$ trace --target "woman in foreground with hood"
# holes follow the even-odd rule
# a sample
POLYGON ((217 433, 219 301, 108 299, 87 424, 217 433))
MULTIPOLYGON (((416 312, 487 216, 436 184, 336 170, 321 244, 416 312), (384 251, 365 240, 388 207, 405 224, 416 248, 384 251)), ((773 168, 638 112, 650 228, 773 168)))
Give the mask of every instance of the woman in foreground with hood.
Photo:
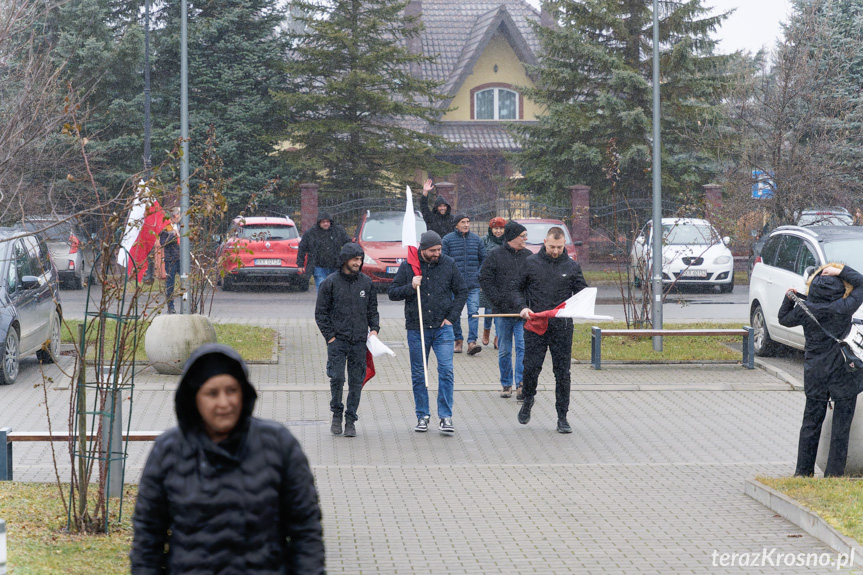
POLYGON ((324 574, 324 552, 318 496, 307 460, 294 436, 281 424, 252 417, 257 394, 248 379, 247 367, 235 349, 219 344, 206 344, 194 352, 187 363, 174 399, 178 425, 157 438, 143 471, 133 518, 134 533, 130 557, 132 574, 206 574, 210 575, 297 574, 324 574))
POLYGON ((847 372, 838 343, 826 334, 824 330, 841 339, 849 333, 853 315, 863 302, 863 276, 848 266, 833 263, 820 267, 809 279, 808 296, 798 296, 825 330, 818 326, 801 307, 787 293, 778 313, 779 324, 788 327, 803 326, 805 338, 804 383, 806 402, 800 434, 795 476, 813 476, 822 425, 830 399, 834 402, 833 420, 829 453, 824 477, 843 476, 847 457, 850 429, 856 406, 856 396, 861 390, 861 378, 859 374, 847 372))

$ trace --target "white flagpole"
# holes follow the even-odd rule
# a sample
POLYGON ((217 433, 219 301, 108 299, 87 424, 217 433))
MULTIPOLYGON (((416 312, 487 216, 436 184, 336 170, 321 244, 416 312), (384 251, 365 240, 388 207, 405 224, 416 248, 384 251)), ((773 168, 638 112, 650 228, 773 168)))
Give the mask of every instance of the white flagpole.
POLYGON ((427 359, 427 356, 425 344, 421 302, 420 287, 422 286, 417 286, 417 297, 419 316, 422 351, 424 378, 426 388, 428 388, 427 359))

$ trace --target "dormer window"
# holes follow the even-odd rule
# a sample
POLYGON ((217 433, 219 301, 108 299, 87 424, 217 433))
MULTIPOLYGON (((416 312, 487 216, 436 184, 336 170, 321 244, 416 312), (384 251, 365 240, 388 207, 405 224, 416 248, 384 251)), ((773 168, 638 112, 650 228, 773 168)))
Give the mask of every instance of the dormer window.
POLYGON ((475 92, 474 97, 474 119, 479 120, 515 120, 519 119, 519 100, 518 93, 510 89, 504 88, 490 88, 475 92))

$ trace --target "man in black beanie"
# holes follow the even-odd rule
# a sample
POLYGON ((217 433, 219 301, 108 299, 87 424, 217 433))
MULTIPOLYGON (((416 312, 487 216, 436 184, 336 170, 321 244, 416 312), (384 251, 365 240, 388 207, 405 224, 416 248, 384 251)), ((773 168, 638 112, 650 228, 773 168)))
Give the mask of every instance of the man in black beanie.
POLYGON ((421 275, 417 275, 408 261, 402 263, 387 293, 392 301, 405 301, 405 315, 410 357, 412 382, 417 420, 416 432, 427 432, 430 416, 429 398, 424 375, 423 353, 427 359, 430 350, 434 349, 438 366, 438 387, 437 414, 440 419, 439 431, 444 434, 454 434, 452 418, 454 387, 453 360, 453 324, 458 320, 467 298, 467 289, 455 262, 451 257, 442 254, 441 236, 432 230, 422 234, 420 242, 419 263, 421 275), (418 287, 421 295, 422 314, 420 318, 417 296, 418 287), (424 332, 425 350, 422 345, 421 328, 424 332))
MULTIPOLYGON (((504 226, 504 241, 501 247, 490 252, 480 271, 479 280, 481 288, 492 304, 495 313, 508 314, 517 314, 522 311, 515 299, 518 282, 526 260, 531 254, 530 250, 525 249, 527 234, 526 228, 517 222, 511 221, 504 226)), ((501 391, 500 395, 504 398, 511 397, 513 384, 515 384, 517 401, 523 400, 523 389, 522 384, 524 349, 524 321, 520 318, 501 317, 496 319, 501 391), (513 362, 513 345, 515 350, 515 361, 513 362)))
MULTIPOLYGON (((478 313, 480 296, 479 271, 486 257, 485 245, 478 235, 470 231, 470 219, 468 215, 462 213, 455 215, 456 223, 456 230, 442 237, 443 254, 450 256, 454 259, 468 290, 467 304, 468 322, 468 355, 474 355, 482 350, 481 346, 477 344, 479 320, 473 316, 478 313)), ((460 318, 454 325, 454 353, 463 353, 463 335, 460 318)))

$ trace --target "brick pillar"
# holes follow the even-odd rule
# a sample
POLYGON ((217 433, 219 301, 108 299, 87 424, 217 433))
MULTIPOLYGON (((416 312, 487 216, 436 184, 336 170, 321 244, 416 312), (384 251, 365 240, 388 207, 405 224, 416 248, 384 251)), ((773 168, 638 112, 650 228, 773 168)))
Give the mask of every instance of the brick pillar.
POLYGON ((318 215, 318 192, 319 188, 317 184, 311 183, 300 184, 301 194, 301 231, 304 233, 312 228, 316 223, 318 215))
MULTIPOLYGON (((455 184, 448 182, 439 182, 441 183, 436 183, 434 191, 429 193, 435 193, 438 195, 443 196, 446 201, 452 208, 452 213, 454 214, 456 207, 454 203, 455 199, 455 184)), ((430 197, 429 204, 430 209, 433 206, 435 199, 430 197)))
POLYGON ((717 184, 707 184, 703 186, 704 192, 704 206, 705 219, 712 220, 714 215, 718 215, 718 214, 722 207, 722 187, 717 184))
POLYGON ((571 196, 572 222, 571 231, 573 242, 582 241, 583 245, 576 248, 579 262, 584 263, 589 262, 589 243, 590 227, 589 198, 590 186, 582 185, 574 185, 569 187, 571 196))

